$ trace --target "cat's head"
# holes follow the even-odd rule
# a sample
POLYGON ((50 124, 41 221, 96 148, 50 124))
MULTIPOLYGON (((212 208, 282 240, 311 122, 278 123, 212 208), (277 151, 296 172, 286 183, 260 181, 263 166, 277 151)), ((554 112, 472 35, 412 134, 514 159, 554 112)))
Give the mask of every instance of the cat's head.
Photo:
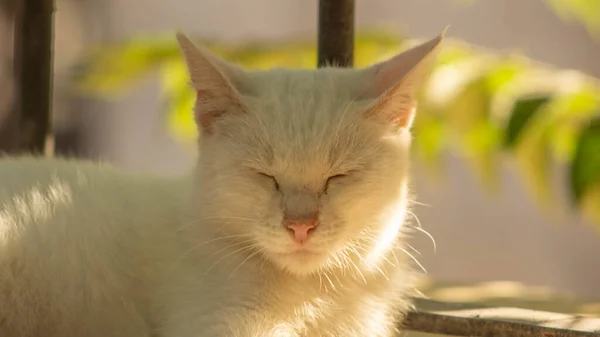
POLYGON ((374 261, 395 243, 404 220, 407 201, 407 173, 411 123, 415 112, 415 91, 427 73, 435 50, 443 39, 443 35, 376 65, 363 69, 322 68, 317 70, 292 70, 246 71, 198 48, 182 34, 178 34, 178 40, 188 67, 193 88, 197 94, 195 118, 200 131, 198 173, 199 187, 198 208, 202 219, 217 232, 238 242, 237 249, 256 254, 295 274, 310 274, 327 268, 350 267, 350 263, 374 261))

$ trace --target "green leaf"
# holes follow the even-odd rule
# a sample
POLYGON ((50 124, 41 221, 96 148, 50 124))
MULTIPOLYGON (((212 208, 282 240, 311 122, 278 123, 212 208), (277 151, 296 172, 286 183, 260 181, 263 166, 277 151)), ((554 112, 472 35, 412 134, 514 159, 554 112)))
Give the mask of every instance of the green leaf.
POLYGON ((490 91, 496 94, 512 84, 516 80, 523 76, 527 69, 523 62, 517 58, 512 57, 508 57, 493 64, 493 65, 486 75, 486 83, 490 91))
POLYGON ((459 152, 467 157, 475 169, 481 181, 489 187, 495 186, 497 182, 498 155, 501 149, 502 137, 502 129, 498 120, 492 113, 493 104, 495 96, 518 78, 524 66, 512 60, 499 60, 495 58, 479 57, 460 61, 461 65, 456 67, 456 71, 463 72, 473 72, 471 76, 466 75, 467 80, 458 85, 453 86, 453 91, 457 92, 448 102, 444 103, 444 110, 445 122, 451 130, 452 136, 458 146, 459 152))
POLYGON ((180 97, 176 99, 168 100, 167 116, 167 127, 173 137, 183 143, 192 143, 198 136, 198 130, 194 118, 193 106, 195 102, 195 96, 192 90, 188 90, 181 93, 180 97))
POLYGON ((167 128, 176 139, 184 143, 191 143, 198 135, 198 131, 194 120, 193 107, 195 99, 194 92, 188 84, 188 76, 185 64, 180 60, 174 60, 164 64, 161 69, 161 75, 163 86, 163 96, 167 106, 167 111, 166 115, 167 121, 167 128))
POLYGON ((600 183, 596 183, 588 187, 585 194, 582 198, 580 205, 581 212, 583 213, 584 217, 593 223, 595 223, 598 230, 600 230, 600 183))
POLYGON ((588 30, 591 34, 597 34, 600 30, 600 1, 596 0, 546 0, 550 6, 563 20, 567 21, 574 19, 582 23, 588 30))
MULTIPOLYGON (((552 163, 549 142, 550 135, 549 132, 548 103, 552 101, 552 97, 541 97, 539 98, 527 98, 518 100, 521 102, 529 102, 522 111, 529 111, 521 113, 528 119, 521 126, 520 130, 516 134, 515 139, 511 146, 520 173, 528 190, 539 204, 549 210, 548 206, 552 206, 554 194, 551 183, 552 163)), ((517 112, 516 105, 514 111, 517 112)))
POLYGON ((536 115, 540 111, 540 107, 546 105, 550 100, 550 96, 540 96, 538 97, 531 97, 521 98, 517 100, 512 107, 507 127, 504 133, 504 143, 507 148, 511 149, 515 147, 521 136, 521 134, 526 128, 528 124, 536 115))
POLYGON ((499 138, 499 129, 490 121, 491 95, 487 87, 485 77, 479 77, 467 84, 449 103, 445 108, 446 122, 452 130, 452 136, 455 140, 459 150, 471 163, 482 183, 489 187, 495 186, 497 172, 497 146, 499 138))
POLYGON ((574 158, 571 167, 570 175, 571 181, 571 190, 573 201, 578 205, 591 187, 600 184, 600 113, 596 118, 592 119, 586 127, 581 132, 578 140, 574 158))
POLYGON ((429 106, 425 100, 419 107, 413 125, 413 132, 414 136, 412 148, 417 158, 425 163, 428 170, 433 174, 439 175, 443 166, 440 158, 447 148, 448 141, 447 136, 447 125, 441 116, 443 111, 439 111, 439 109, 429 106))
POLYGON ((580 130, 594 115, 600 108, 600 92, 597 87, 590 85, 585 85, 577 90, 556 96, 551 105, 551 120, 552 136, 550 140, 550 144, 555 158, 560 161, 566 163, 570 163, 574 155, 578 137, 580 130))
POLYGON ((157 69, 159 65, 167 61, 180 58, 180 54, 173 39, 149 38, 141 38, 130 41, 100 48, 90 53, 79 66, 77 71, 72 74, 76 88, 84 93, 105 97, 112 97, 123 93, 142 77, 157 69))

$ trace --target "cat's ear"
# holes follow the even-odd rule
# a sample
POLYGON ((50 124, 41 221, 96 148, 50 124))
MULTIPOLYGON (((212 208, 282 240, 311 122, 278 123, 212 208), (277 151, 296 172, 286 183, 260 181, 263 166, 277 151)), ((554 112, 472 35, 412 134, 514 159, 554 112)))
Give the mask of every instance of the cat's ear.
POLYGON ((179 45, 187 66, 192 86, 196 93, 195 117, 198 125, 204 131, 210 133, 211 127, 213 123, 225 114, 244 112, 245 108, 241 101, 240 94, 233 84, 239 80, 241 70, 230 66, 224 61, 206 51, 200 49, 188 38, 183 33, 179 32, 176 35, 179 45))
POLYGON ((426 78, 433 62, 437 50, 444 38, 447 27, 438 37, 408 50, 388 60, 365 69, 370 81, 366 96, 370 99, 374 99, 375 103, 366 111, 366 116, 370 118, 379 118, 392 123, 396 129, 410 128, 413 120, 416 108, 416 95, 420 86, 426 78))

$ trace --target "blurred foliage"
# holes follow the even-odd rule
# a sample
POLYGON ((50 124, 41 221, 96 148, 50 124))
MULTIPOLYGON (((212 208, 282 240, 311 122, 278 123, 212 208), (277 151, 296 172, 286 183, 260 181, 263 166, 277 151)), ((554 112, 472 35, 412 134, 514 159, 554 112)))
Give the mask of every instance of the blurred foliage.
MULTIPOLYGON (((503 155, 510 154, 532 196, 546 209, 551 210, 558 199, 554 194, 554 168, 556 163, 569 167, 569 177, 562 179, 568 182, 572 203, 585 217, 600 225, 600 83, 575 71, 554 69, 516 54, 503 55, 470 46, 459 41, 447 40, 428 81, 424 87, 414 128, 415 140, 414 147, 416 156, 435 172, 443 173, 443 156, 450 150, 465 156, 485 186, 497 187, 499 180, 498 173, 503 155)), ((136 39, 119 44, 102 47, 90 54, 76 73, 76 83, 84 93, 108 97, 121 94, 154 70, 159 69, 164 99, 167 105, 167 124, 174 137, 186 143, 192 143, 197 135, 191 111, 194 98, 192 90, 188 87, 186 69, 173 37, 153 37, 136 39)), ((203 46, 225 59, 239 63, 249 69, 266 69, 271 67, 312 68, 316 62, 316 52, 312 40, 281 43, 247 43, 239 45, 202 41, 203 46)), ((381 31, 357 35, 355 61, 357 67, 362 67, 387 58, 417 42, 389 32, 381 31)))
POLYGON ((596 0, 546 0, 550 6, 562 19, 566 21, 574 19, 574 20, 578 21, 584 25, 590 33, 596 36, 600 33, 600 1, 596 0))

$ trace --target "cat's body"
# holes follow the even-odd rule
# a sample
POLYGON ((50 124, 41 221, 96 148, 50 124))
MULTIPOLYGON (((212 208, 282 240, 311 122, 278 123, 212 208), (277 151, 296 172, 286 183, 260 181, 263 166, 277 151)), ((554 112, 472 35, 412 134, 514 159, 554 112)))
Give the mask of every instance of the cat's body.
MULTIPOLYGON (((299 279, 259 260, 250 260, 239 266, 248 255, 242 252, 222 258, 239 249, 240 245, 218 252, 229 245, 220 240, 206 243, 213 234, 198 227, 191 228, 185 209, 190 184, 183 178, 177 180, 124 173, 106 166, 88 163, 20 158, 0 162, 1 189, 0 195, 2 230, 0 238, 0 317, 0 336, 116 336, 270 336, 264 331, 288 324, 300 333, 312 325, 310 317, 314 315, 319 331, 306 331, 308 336, 338 336, 360 331, 361 326, 381 330, 378 306, 387 302, 405 308, 403 292, 411 287, 404 267, 395 276, 392 268, 386 268, 387 276, 399 281, 395 284, 388 282, 382 274, 362 270, 367 281, 335 273, 299 279)), ((397 313, 394 306, 385 309, 390 315, 397 313)))
POLYGON ((97 164, 25 157, 0 160, 0 337, 48 337, 113 336, 118 337, 291 336, 393 336, 412 289, 412 274, 402 251, 402 230, 407 202, 408 127, 413 114, 411 96, 393 83, 412 84, 416 66, 442 39, 438 39, 415 49, 404 65, 391 67, 405 72, 397 79, 386 78, 376 83, 373 98, 361 96, 371 90, 359 82, 357 72, 335 70, 245 74, 214 59, 210 62, 184 38, 180 39, 198 96, 196 119, 203 132, 198 167, 188 176, 171 179, 128 173, 97 164), (281 98, 296 93, 299 97, 281 98))
POLYGON ((113 169, 93 164, 29 158, 19 158, 0 162, 0 298, 0 336, 146 336, 139 331, 150 331, 142 311, 151 310, 149 292, 142 296, 145 286, 159 282, 156 268, 148 268, 147 261, 159 265, 169 251, 169 240, 163 240, 163 253, 150 245, 159 243, 169 224, 179 222, 177 199, 184 196, 168 195, 167 183, 134 175, 119 174, 113 169))

